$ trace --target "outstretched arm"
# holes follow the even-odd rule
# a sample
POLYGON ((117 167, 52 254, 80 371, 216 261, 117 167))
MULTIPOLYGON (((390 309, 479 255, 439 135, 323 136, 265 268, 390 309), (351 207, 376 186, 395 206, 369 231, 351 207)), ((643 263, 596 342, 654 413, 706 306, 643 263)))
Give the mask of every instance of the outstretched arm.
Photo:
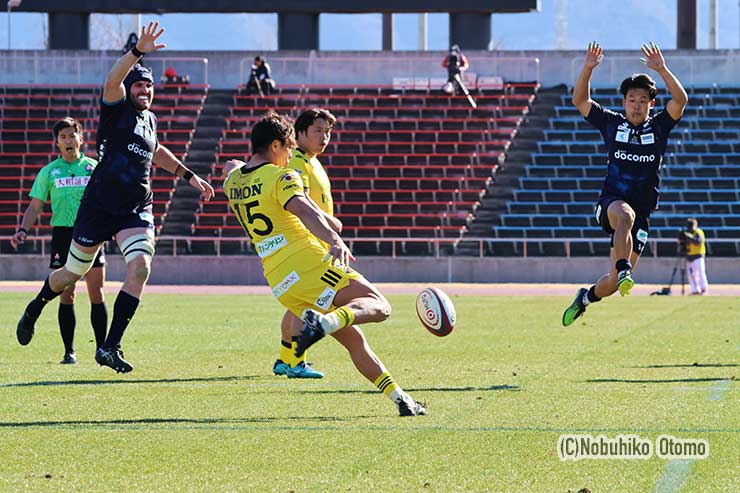
MULTIPOLYGON (((139 58, 129 50, 118 59, 109 72, 104 84, 103 100, 110 103, 121 100, 125 95, 125 89, 123 83, 126 76, 134 65, 138 62, 139 58)), ((136 49, 143 53, 148 53, 156 51, 165 47, 165 44, 156 44, 157 40, 165 30, 163 28, 159 29, 159 22, 150 22, 147 27, 142 26, 141 35, 136 45, 136 49)))
POLYGON ((296 196, 286 204, 285 209, 298 217, 312 234, 329 245, 328 257, 332 258, 342 266, 349 266, 349 262, 356 260, 352 253, 336 231, 334 231, 328 223, 324 214, 317 210, 315 206, 311 204, 307 198, 302 196, 296 196))
POLYGON ((167 148, 160 144, 154 153, 152 160, 156 165, 163 168, 176 176, 186 179, 191 186, 201 192, 201 198, 206 201, 213 197, 214 191, 211 185, 190 170, 167 148))
POLYGON ((573 93, 572 101, 583 117, 588 117, 591 110, 591 105, 592 101, 590 97, 590 81, 593 71, 599 64, 604 57, 602 49, 597 42, 590 43, 584 60, 584 64, 581 72, 576 82, 573 93))
POLYGON ((662 78, 672 98, 666 105, 666 110, 673 120, 677 120, 682 116, 688 100, 688 95, 680 82, 677 78, 667 67, 663 56, 658 46, 651 41, 649 45, 643 45, 641 49, 645 57, 640 60, 646 64, 648 68, 655 70, 662 78))

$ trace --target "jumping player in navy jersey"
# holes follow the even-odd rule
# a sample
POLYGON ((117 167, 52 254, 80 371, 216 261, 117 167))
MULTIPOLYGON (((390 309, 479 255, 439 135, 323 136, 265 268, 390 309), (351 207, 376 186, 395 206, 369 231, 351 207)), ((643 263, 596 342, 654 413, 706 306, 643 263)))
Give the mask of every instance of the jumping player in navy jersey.
POLYGON ((646 74, 633 74, 621 83, 620 92, 623 96, 624 115, 604 108, 590 98, 590 81, 592 72, 604 58, 602 48, 595 42, 589 45, 582 71, 575 85, 572 101, 582 115, 601 132, 608 152, 608 170, 595 211, 597 222, 612 237, 611 253, 612 269, 588 289, 580 288, 572 304, 564 312, 562 322, 564 326, 570 325, 585 312, 586 306, 619 291, 621 296, 629 295, 634 285, 632 272, 645 246, 649 232, 649 215, 657 208, 659 193, 659 172, 669 133, 681 117, 688 100, 686 92, 677 78, 667 67, 660 49, 653 43, 642 46, 642 62, 661 76, 672 98, 663 110, 650 117, 650 110, 654 107, 657 90, 654 80, 646 74))
POLYGON ((96 352, 95 358, 98 363, 122 373, 131 371, 134 367, 123 359, 120 343, 125 330, 135 313, 150 271, 150 263, 155 250, 150 171, 152 163, 186 180, 199 191, 203 200, 209 200, 214 192, 211 186, 183 165, 170 150, 158 142, 156 134, 157 119, 149 109, 153 99, 153 78, 151 72, 137 63, 144 55, 166 47, 156 42, 165 30, 157 23, 151 22, 142 29, 137 45, 119 58, 106 77, 102 99, 97 143, 99 163, 95 169, 85 190, 75 222, 67 263, 48 277, 36 298, 30 302, 17 326, 17 337, 20 344, 27 345, 33 336, 36 321, 45 305, 57 296, 68 286, 74 285, 90 268, 103 242, 114 236, 126 262, 126 277, 115 302, 112 322, 104 343, 96 352))

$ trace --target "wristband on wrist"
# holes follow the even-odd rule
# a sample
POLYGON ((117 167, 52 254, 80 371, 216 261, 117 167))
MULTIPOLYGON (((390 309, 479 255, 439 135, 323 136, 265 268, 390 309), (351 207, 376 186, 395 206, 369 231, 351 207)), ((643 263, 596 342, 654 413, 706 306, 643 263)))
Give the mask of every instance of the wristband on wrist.
POLYGON ((145 53, 137 49, 136 46, 133 46, 130 51, 135 57, 140 58, 144 56, 145 54, 145 53))
POLYGON ((19 228, 18 228, 17 232, 22 232, 26 234, 27 236, 28 232, 25 228, 21 227, 19 228))
POLYGON ((194 173, 192 171, 188 170, 186 170, 186 171, 182 178, 188 181, 194 176, 194 173))

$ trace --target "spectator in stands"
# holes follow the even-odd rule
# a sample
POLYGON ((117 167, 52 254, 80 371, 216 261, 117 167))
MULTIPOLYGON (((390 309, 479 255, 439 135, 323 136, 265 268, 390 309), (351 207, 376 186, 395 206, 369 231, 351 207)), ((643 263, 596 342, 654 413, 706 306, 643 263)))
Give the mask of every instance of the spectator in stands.
POLYGON ((450 49, 449 54, 443 59, 442 66, 446 68, 448 72, 448 80, 442 88, 445 93, 450 94, 463 94, 464 92, 462 84, 461 74, 469 68, 469 62, 466 56, 461 51, 459 46, 455 44, 450 49))
POLYGON ((21 345, 27 345, 33 337, 36 322, 46 304, 74 284, 89 271, 104 241, 114 236, 126 261, 126 277, 115 302, 112 320, 106 339, 95 355, 96 362, 120 372, 130 372, 134 367, 123 359, 120 343, 127 326, 137 310, 150 270, 151 260, 155 250, 150 174, 152 162, 187 181, 200 192, 203 200, 209 200, 213 194, 212 187, 183 165, 171 151, 159 143, 156 134, 157 117, 149 111, 153 98, 153 77, 151 72, 137 63, 145 54, 164 48, 157 41, 164 31, 158 23, 150 22, 142 31, 136 46, 117 60, 106 78, 100 103, 100 122, 97 135, 99 162, 85 190, 75 222, 70 252, 64 267, 51 273, 38 294, 27 306, 17 326, 16 336, 21 345))
POLYGON ((128 52, 137 45, 139 39, 136 33, 132 32, 129 36, 127 41, 123 48, 122 53, 125 53, 124 54, 128 52))
POLYGON ((165 71, 161 79, 162 84, 169 85, 177 85, 188 84, 190 83, 188 74, 183 76, 178 75, 174 67, 168 67, 165 71))
MULTIPOLYGON (((51 220, 52 232, 50 269, 57 269, 63 267, 67 260, 73 233, 73 226, 84 190, 97 164, 96 160, 86 156, 80 151, 84 138, 83 128, 79 122, 70 117, 65 117, 53 126, 54 141, 61 154, 58 158, 41 169, 34 182, 30 194, 31 199, 18 230, 10 239, 14 249, 27 238, 29 231, 41 213, 47 200, 51 199, 52 216, 51 220)), ((104 300, 103 286, 105 275, 105 260, 103 249, 99 250, 85 279, 91 304, 91 320, 96 342, 96 349, 102 345, 106 335, 108 314, 104 300)), ((75 299, 75 286, 68 286, 61 292, 58 313, 58 320, 65 351, 61 364, 73 364, 77 362, 74 346, 76 319, 74 307, 75 299)))
POLYGON ((250 76, 246 88, 246 93, 249 94, 257 93, 261 95, 269 95, 275 87, 275 83, 271 76, 271 69, 265 58, 261 56, 255 57, 254 62, 251 67, 250 76))
POLYGON ((647 242, 649 231, 649 215, 657 208, 659 173, 669 134, 681 117, 688 100, 686 92, 677 78, 667 67, 660 49, 653 43, 642 46, 643 62, 661 76, 671 96, 664 110, 650 117, 650 110, 654 107, 657 90, 654 80, 646 74, 634 74, 621 82, 620 91, 623 96, 624 115, 604 108, 590 98, 590 80, 593 71, 603 59, 602 49, 596 42, 588 46, 583 67, 573 91, 573 103, 586 120, 600 130, 608 151, 608 170, 595 211, 597 222, 612 239, 611 257, 612 269, 588 289, 581 288, 572 304, 565 311, 562 318, 563 325, 568 326, 584 313, 586 306, 619 291, 621 296, 629 295, 634 285, 632 273, 647 242))
POLYGON ((295 144, 293 128, 286 118, 270 111, 255 124, 251 131, 252 155, 246 163, 237 163, 239 169, 231 173, 224 183, 224 192, 240 223, 254 243, 263 265, 265 277, 278 301, 295 316, 304 318, 304 325, 293 351, 295 357, 301 358, 307 348, 329 334, 344 345, 359 372, 395 403, 401 416, 425 415, 427 410, 399 387, 370 347, 358 324, 383 322, 390 316, 391 306, 379 290, 348 265, 354 257, 324 213, 305 197, 303 177, 295 170, 285 169, 295 144))
POLYGON ((705 267, 705 257, 706 253, 705 236, 703 230, 698 227, 698 221, 694 218, 687 218, 686 230, 681 231, 679 239, 684 243, 687 261, 689 282, 692 295, 704 295, 708 293, 708 282, 705 267))

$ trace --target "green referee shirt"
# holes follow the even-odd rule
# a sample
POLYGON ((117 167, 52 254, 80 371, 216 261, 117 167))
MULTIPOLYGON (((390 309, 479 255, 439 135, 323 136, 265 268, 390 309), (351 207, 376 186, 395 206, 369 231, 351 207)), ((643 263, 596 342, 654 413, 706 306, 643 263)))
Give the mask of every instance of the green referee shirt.
POLYGON ((73 227, 84 190, 97 163, 96 160, 81 154, 79 159, 71 163, 66 162, 61 156, 41 169, 35 180, 30 193, 30 197, 46 202, 51 198, 51 206, 52 210, 51 227, 73 227))

